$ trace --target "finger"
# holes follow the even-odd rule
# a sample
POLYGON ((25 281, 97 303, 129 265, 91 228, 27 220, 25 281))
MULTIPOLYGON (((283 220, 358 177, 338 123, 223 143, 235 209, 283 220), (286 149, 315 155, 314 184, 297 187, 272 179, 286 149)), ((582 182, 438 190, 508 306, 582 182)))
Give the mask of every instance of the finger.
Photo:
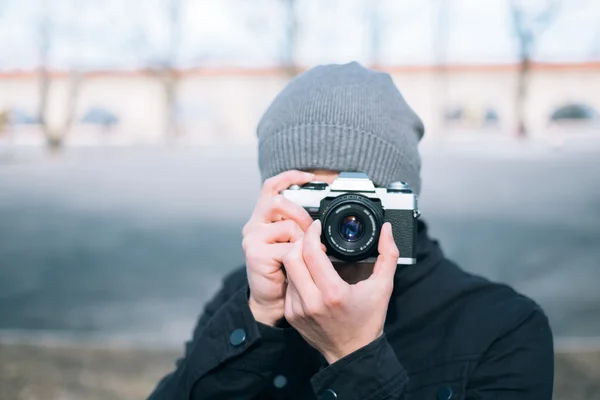
POLYGON ((305 232, 313 221, 312 217, 309 214, 303 207, 281 195, 277 195, 261 203, 257 209, 259 218, 264 222, 276 222, 282 220, 294 220, 300 227, 305 232))
POLYGON ((289 281, 288 284, 286 294, 288 297, 290 301, 291 305, 291 311, 296 314, 298 314, 301 309, 301 307, 302 301, 299 293, 293 282, 289 281))
POLYGON ((378 247, 379 255, 375 264, 372 277, 376 279, 380 279, 388 282, 392 281, 397 267, 399 252, 393 237, 391 224, 388 222, 383 225, 379 240, 378 247))
POLYGON ((266 246, 265 251, 269 254, 271 258, 281 264, 283 264, 283 259, 289 252, 294 244, 290 243, 273 243, 275 244, 270 244, 266 246))
POLYGON ((291 281, 299 293, 301 298, 308 298, 319 295, 319 292, 302 258, 303 238, 292 244, 291 250, 283 257, 283 262, 289 282, 291 281))
POLYGON ((258 230, 253 234, 258 242, 265 243, 274 243, 295 242, 304 236, 304 232, 295 221, 289 220, 286 220, 268 224, 262 226, 262 229, 258 230))
POLYGON ((286 288, 286 294, 284 306, 284 315, 287 321, 292 325, 301 318, 303 317, 302 301, 298 292, 296 288, 292 282, 288 281, 286 288))
POLYGON ((320 220, 315 220, 306 233, 303 239, 304 244, 302 256, 305 264, 312 278, 317 286, 324 294, 332 291, 337 287, 342 287, 346 285, 337 272, 326 254, 323 250, 323 245, 320 239, 322 226, 320 220))
POLYGON ((243 242, 243 248, 247 264, 257 265, 261 266, 266 265, 271 265, 274 260, 280 268, 282 266, 284 256, 291 250, 292 243, 282 243, 266 244, 256 241, 252 242, 243 242))
POLYGON ((287 281, 285 297, 284 306, 284 316, 286 320, 290 323, 292 322, 294 316, 293 307, 292 286, 291 282, 287 281))
POLYGON ((282 190, 286 189, 295 184, 300 185, 307 183, 314 179, 314 174, 296 170, 290 170, 277 175, 266 180, 263 185, 261 193, 261 196, 270 197, 279 194, 282 190))

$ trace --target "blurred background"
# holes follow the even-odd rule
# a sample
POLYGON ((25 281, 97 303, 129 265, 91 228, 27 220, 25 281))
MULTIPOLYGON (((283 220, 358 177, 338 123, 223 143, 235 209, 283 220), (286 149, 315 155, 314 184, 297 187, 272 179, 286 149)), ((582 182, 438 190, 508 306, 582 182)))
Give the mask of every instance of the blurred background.
POLYGON ((424 121, 422 213, 445 252, 467 270, 509 284, 536 300, 546 310, 556 337, 556 399, 600 399, 600 73, 600 2, 596 0, 252 0, 0 0, 0 399, 143 399, 173 366, 205 303, 218 289, 223 275, 242 264, 241 229, 252 211, 260 185, 255 149, 255 127, 262 113, 290 78, 313 65, 354 61, 390 73, 407 100, 424 121))

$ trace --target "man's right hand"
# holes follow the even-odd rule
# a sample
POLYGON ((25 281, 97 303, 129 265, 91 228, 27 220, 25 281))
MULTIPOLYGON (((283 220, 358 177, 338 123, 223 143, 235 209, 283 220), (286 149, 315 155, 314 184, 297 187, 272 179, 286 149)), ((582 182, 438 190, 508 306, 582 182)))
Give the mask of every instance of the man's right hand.
POLYGON ((314 179, 314 174, 293 170, 280 174, 265 181, 258 201, 251 217, 242 230, 243 237, 242 246, 245 254, 248 278, 250 290, 249 305, 255 319, 259 322, 273 326, 284 316, 284 303, 286 288, 286 278, 282 268, 282 259, 288 252, 294 242, 301 238, 312 223, 312 219, 306 210, 299 205, 283 197, 280 192, 294 184, 301 185, 314 179))

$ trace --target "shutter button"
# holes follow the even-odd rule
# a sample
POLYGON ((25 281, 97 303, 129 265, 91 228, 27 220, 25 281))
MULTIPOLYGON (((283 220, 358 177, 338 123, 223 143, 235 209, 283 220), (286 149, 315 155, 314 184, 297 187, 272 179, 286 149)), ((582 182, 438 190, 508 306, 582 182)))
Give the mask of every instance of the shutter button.
POLYGON ((246 333, 243 328, 242 330, 241 328, 233 331, 230 336, 229 340, 231 345, 236 346, 236 347, 241 345, 245 342, 246 338, 246 333))
POLYGON ((325 182, 315 181, 302 185, 302 189, 313 190, 325 190, 328 186, 329 185, 325 182))
POLYGON ((324 393, 323 400, 337 400, 338 398, 337 393, 331 389, 329 389, 324 393))
POLYGON ((437 399, 440 400, 449 400, 452 398, 453 394, 453 392, 451 388, 449 387, 443 387, 441 388, 440 388, 437 394, 437 399))

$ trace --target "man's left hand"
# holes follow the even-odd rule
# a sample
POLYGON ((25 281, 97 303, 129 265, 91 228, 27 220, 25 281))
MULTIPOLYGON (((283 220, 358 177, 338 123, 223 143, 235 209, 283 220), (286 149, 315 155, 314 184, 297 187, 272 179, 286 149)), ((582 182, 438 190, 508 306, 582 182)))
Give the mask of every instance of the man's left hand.
POLYGON ((338 274, 324 251, 320 240, 321 230, 321 222, 317 219, 308 230, 303 238, 297 241, 283 260, 288 280, 285 302, 285 318, 303 337, 309 344, 320 352, 330 364, 371 343, 382 335, 389 301, 393 288, 393 280, 399 254, 392 235, 391 225, 387 222, 382 229, 378 245, 379 255, 375 264, 372 275, 367 279, 352 285, 345 282, 338 274))

